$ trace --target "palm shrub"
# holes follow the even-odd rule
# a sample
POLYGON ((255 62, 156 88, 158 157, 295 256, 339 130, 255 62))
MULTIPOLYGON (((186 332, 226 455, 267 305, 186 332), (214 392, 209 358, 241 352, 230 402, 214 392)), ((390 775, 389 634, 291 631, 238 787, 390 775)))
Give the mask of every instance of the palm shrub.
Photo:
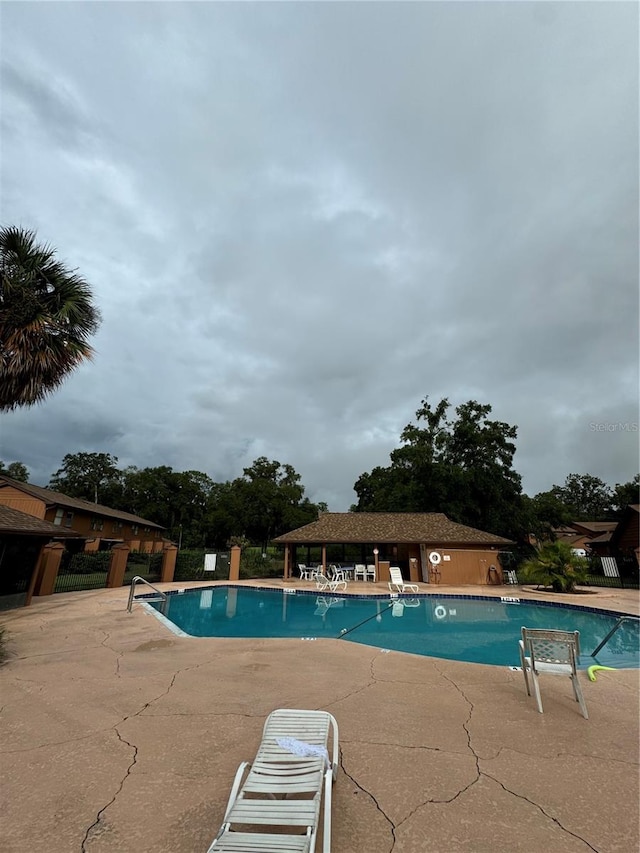
POLYGON ((574 591, 576 584, 585 582, 587 578, 589 565, 587 559, 574 554, 570 544, 562 541, 556 541, 543 544, 536 555, 525 561, 519 569, 519 578, 521 582, 532 583, 551 588, 556 592, 570 593, 574 591))

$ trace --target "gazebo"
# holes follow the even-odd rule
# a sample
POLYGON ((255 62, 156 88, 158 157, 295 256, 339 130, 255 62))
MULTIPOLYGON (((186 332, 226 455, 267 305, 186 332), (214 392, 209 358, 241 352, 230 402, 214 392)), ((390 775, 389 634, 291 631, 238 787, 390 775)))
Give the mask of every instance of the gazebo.
MULTIPOLYGON (((384 581, 389 579, 388 571, 389 565, 397 565, 402 569, 404 577, 414 582, 454 584, 502 584, 502 569, 499 559, 499 550, 513 546, 513 541, 451 521, 444 513, 361 513, 357 512, 337 513, 321 513, 318 520, 275 538, 272 542, 284 546, 284 578, 292 578, 294 566, 299 562, 309 563, 311 548, 320 549, 319 565, 324 569, 327 564, 327 548, 335 552, 337 547, 352 554, 359 549, 360 556, 356 562, 376 563, 378 579, 384 581)), ((334 557, 331 561, 342 562, 334 557)))

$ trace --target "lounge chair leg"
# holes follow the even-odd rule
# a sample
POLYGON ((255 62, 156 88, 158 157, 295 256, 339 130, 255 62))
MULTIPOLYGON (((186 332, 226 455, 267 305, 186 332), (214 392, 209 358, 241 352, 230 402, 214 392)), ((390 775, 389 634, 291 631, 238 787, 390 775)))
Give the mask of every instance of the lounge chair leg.
POLYGON ((542 715, 543 709, 540 690, 537 674, 532 669, 531 673, 531 677, 533 682, 534 693, 538 708, 538 710, 542 715))

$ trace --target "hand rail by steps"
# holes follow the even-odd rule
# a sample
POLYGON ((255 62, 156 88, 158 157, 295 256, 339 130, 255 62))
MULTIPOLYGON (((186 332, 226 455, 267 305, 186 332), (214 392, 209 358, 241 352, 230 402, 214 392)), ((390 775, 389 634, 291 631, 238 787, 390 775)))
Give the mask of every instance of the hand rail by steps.
POLYGON ((158 598, 147 598, 146 601, 157 601, 159 600, 163 602, 161 610, 164 611, 167 601, 167 595, 155 587, 143 577, 139 576, 135 576, 132 580, 130 590, 127 608, 128 612, 132 612, 132 607, 135 591, 136 583, 141 582, 148 586, 157 594, 158 598))
POLYGON ((595 657, 596 655, 625 621, 638 621, 638 617, 630 615, 623 615, 618 618, 614 626, 591 654, 591 657, 595 657))

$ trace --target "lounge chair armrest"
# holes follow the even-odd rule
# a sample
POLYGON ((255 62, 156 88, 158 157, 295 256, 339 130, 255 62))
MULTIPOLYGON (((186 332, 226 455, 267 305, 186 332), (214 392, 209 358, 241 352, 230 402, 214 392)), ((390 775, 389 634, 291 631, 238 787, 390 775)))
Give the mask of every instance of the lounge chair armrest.
POLYGON ((331 822, 332 798, 333 772, 331 768, 325 772, 324 781, 323 824, 323 853, 331 853, 331 822))
POLYGON ((252 765, 248 762, 242 762, 237 770, 231 790, 221 829, 219 835, 222 833, 229 813, 233 805, 234 804, 245 774, 252 765))

